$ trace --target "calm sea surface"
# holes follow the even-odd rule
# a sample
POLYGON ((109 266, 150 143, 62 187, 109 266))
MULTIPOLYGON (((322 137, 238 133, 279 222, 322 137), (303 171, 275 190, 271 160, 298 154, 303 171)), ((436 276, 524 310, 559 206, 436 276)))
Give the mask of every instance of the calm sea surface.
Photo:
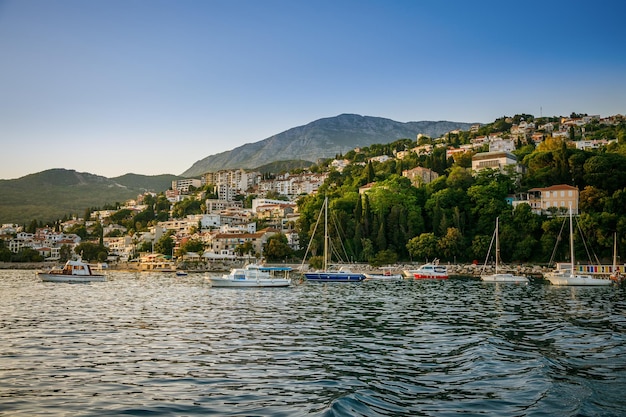
POLYGON ((560 288, 534 283, 528 285, 488 284, 467 278, 444 281, 367 282, 356 284, 298 284, 286 289, 212 289, 201 275, 148 274, 111 272, 107 283, 61 284, 39 282, 34 271, 0 271, 0 415, 15 416, 52 415, 81 416, 123 415, 316 416, 433 416, 472 415, 517 416, 531 415, 588 416, 626 416, 626 301, 624 288, 560 288))

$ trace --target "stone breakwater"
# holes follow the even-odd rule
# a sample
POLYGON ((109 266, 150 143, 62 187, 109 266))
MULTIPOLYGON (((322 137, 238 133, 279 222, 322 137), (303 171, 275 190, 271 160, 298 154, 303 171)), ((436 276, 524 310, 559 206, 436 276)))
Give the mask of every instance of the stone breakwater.
MULTIPOLYGON (((489 265, 485 266, 483 271, 483 265, 467 264, 456 264, 440 263, 447 266, 449 275, 470 276, 479 276, 482 274, 491 274, 495 272, 495 265, 489 265)), ((224 261, 222 262, 199 263, 179 265, 179 269, 185 270, 189 272, 218 272, 227 271, 233 267, 244 266, 241 261, 232 262, 224 261)), ((499 266, 499 272, 509 272, 529 276, 541 276, 552 269, 544 266, 534 265, 505 265, 499 266)), ((46 262, 22 263, 0 262, 0 269, 30 269, 32 270, 47 269, 53 266, 58 266, 63 264, 46 262)), ((139 271, 140 268, 138 263, 119 263, 117 264, 109 264, 109 270, 139 271)), ((402 273, 406 270, 413 270, 418 268, 420 264, 397 264, 385 269, 389 270, 393 273, 402 273)), ((382 269, 365 264, 350 265, 352 270, 367 273, 381 273, 382 269)), ((296 271, 300 269, 300 264, 272 264, 276 266, 291 266, 296 271)))
MULTIPOLYGON (((465 276, 479 276, 483 274, 491 274, 495 273, 495 265, 469 264, 455 264, 441 263, 439 264, 447 266, 448 274, 454 276, 454 275, 465 276)), ((537 265, 505 265, 499 265, 499 272, 505 273, 508 272, 526 276, 540 276, 553 269, 537 265)), ((392 273, 402 273, 407 270, 414 270, 419 268, 419 264, 396 264, 391 269, 392 273)), ((363 272, 380 272, 379 268, 363 265, 362 267, 363 272)), ((353 268, 357 270, 362 268, 353 268)))

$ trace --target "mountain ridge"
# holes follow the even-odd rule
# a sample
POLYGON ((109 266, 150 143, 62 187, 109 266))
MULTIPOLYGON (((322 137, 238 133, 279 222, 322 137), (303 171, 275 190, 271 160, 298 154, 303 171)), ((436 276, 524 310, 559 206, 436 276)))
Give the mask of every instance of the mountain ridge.
POLYGON ((402 138, 414 138, 420 133, 433 137, 437 137, 449 131, 457 129, 466 130, 475 123, 441 121, 399 122, 385 118, 344 113, 337 116, 318 119, 307 124, 292 128, 257 142, 242 145, 231 150, 211 155, 197 161, 180 176, 191 177, 217 170, 239 168, 250 169, 280 160, 297 159, 315 162, 322 158, 331 158, 360 146, 389 143, 402 138))
POLYGON ((77 214, 82 216, 86 208, 100 207, 134 198, 141 193, 148 191, 160 192, 170 188, 172 180, 180 177, 168 174, 153 176, 147 176, 136 174, 126 174, 120 177, 108 178, 98 175, 60 168, 55 168, 31 174, 13 180, 0 180, 0 193, 3 197, 0 206, 0 224, 9 223, 23 223, 34 219, 45 220, 55 220, 71 214, 77 214))

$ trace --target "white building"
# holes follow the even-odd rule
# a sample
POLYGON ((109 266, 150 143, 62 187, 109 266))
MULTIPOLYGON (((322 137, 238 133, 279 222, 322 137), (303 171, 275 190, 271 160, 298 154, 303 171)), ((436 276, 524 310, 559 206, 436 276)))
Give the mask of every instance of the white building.
POLYGON ((472 170, 476 172, 485 169, 496 169, 504 172, 506 166, 514 166, 515 170, 519 172, 519 167, 517 164, 517 157, 511 153, 498 151, 500 152, 487 152, 475 154, 472 158, 472 170))

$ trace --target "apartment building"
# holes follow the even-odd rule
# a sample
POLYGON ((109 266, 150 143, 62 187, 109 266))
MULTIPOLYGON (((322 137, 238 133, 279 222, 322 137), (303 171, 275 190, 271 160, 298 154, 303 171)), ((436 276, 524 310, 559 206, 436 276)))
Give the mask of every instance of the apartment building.
POLYGON ((211 173, 206 173, 204 176, 204 180, 206 184, 214 184, 216 187, 219 200, 231 201, 236 195, 241 194, 257 185, 261 178, 261 173, 254 171, 248 172, 243 169, 236 169, 232 170, 222 170, 211 173))
POLYGON ((203 185, 202 179, 188 178, 183 179, 172 180, 172 187, 171 185, 172 190, 176 190, 183 193, 188 193, 190 188, 190 187, 199 188, 203 185))

